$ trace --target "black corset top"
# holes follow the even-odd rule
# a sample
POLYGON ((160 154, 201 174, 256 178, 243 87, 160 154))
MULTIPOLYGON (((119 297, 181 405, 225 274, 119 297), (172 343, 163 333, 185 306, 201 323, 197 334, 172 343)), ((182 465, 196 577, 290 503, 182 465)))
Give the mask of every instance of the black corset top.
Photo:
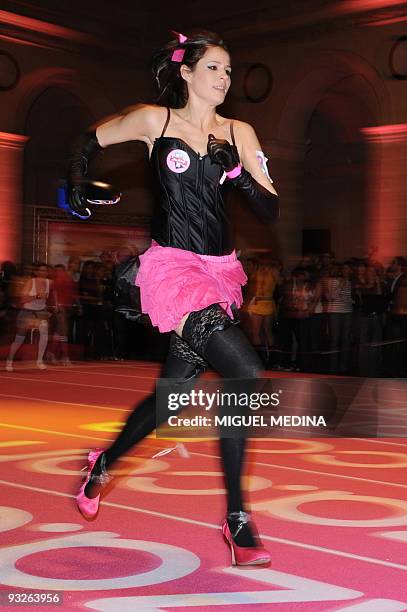
POLYGON ((193 150, 183 139, 170 136, 161 136, 155 139, 150 159, 155 197, 155 208, 152 224, 152 238, 161 245, 184 249, 201 254, 222 255, 231 251, 226 242, 226 220, 220 182, 223 172, 220 166, 211 162, 207 154, 201 155, 193 150))

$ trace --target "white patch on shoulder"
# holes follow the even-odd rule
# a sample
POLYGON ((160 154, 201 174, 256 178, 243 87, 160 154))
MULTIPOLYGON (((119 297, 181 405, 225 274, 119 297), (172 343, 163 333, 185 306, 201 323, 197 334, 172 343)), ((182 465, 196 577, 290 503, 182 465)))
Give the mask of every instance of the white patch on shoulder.
POLYGON ((263 152, 258 150, 256 150, 256 156, 262 171, 267 177, 270 181, 272 183, 274 182, 273 181, 270 176, 268 170, 267 164, 268 158, 266 158, 263 152))

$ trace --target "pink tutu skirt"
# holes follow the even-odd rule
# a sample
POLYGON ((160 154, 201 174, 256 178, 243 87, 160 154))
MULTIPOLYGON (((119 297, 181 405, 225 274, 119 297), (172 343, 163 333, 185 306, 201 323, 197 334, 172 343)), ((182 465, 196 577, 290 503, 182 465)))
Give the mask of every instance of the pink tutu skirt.
POLYGON ((242 303, 241 286, 247 283, 247 277, 234 250, 230 255, 220 256, 201 255, 182 249, 161 246, 153 241, 151 246, 140 258, 140 265, 135 284, 140 287, 140 291, 142 312, 149 315, 153 325, 158 327, 161 333, 176 329, 185 314, 203 309, 212 304, 217 303, 232 317, 231 305, 235 304, 238 309, 242 303))

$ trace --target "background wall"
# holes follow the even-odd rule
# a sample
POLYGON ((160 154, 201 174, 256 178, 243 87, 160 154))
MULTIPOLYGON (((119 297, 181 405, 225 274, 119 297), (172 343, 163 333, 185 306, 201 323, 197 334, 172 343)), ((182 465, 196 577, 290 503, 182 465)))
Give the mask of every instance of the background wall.
MULTIPOLYGON (((374 245, 383 259, 406 252, 407 218, 405 211, 406 106, 407 80, 393 78, 388 61, 395 41, 406 34, 407 23, 402 3, 389 1, 293 1, 289 7, 280 2, 257 2, 253 9, 242 3, 191 2, 177 11, 158 0, 153 0, 147 7, 124 1, 116 8, 109 2, 91 2, 84 6, 74 0, 67 10, 50 2, 5 2, 0 14, 0 52, 0 87, 12 80, 11 56, 18 67, 19 78, 14 86, 0 90, 0 158, 0 259, 29 260, 33 252, 33 206, 55 208, 55 186, 64 173, 72 140, 88 125, 137 102, 153 100, 149 63, 152 51, 168 39, 171 27, 184 32, 195 25, 222 32, 233 49, 233 86, 222 114, 235 116, 254 125, 269 161, 269 168, 281 197, 283 217, 274 229, 260 224, 236 196, 230 203, 236 245, 243 250, 266 248, 287 261, 302 256, 304 235, 310 249, 332 249, 338 257, 363 256, 374 245), (249 101, 252 97, 265 98, 258 102, 249 101), (251 69, 261 63, 264 69, 251 69), (208 14, 216 15, 208 22, 208 14)), ((114 225, 124 214, 142 218, 151 214, 152 203, 145 145, 138 142, 112 147, 92 166, 92 174, 120 185, 125 194, 121 206, 108 211, 114 225)))

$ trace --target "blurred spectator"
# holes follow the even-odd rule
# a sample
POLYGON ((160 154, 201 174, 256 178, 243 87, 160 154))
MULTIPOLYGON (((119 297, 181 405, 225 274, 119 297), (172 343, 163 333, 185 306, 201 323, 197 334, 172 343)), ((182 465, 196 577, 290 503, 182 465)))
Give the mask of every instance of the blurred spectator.
POLYGON ((71 327, 71 321, 74 304, 77 304, 78 296, 77 284, 62 264, 55 266, 52 274, 56 307, 55 315, 52 322, 53 326, 53 330, 52 341, 48 351, 48 358, 55 363, 59 361, 64 365, 70 365, 70 358, 68 349, 69 343, 69 331, 71 327))
POLYGON ((311 331, 310 318, 314 308, 316 299, 316 288, 309 280, 306 269, 298 267, 293 270, 291 279, 287 280, 284 284, 282 289, 281 312, 280 322, 281 326, 280 338, 282 339, 282 348, 284 352, 283 366, 287 368, 294 367, 307 372, 310 368, 310 363, 311 331), (292 363, 293 345, 293 339, 296 339, 296 358, 292 363))
POLYGON ((388 317, 385 332, 385 338, 390 343, 386 346, 385 353, 385 375, 395 377, 405 377, 407 369, 407 261, 405 257, 398 256, 394 258, 388 271, 389 275, 389 279, 387 288, 388 308, 388 317))
POLYGON ((267 351, 273 344, 273 335, 272 331, 274 319, 276 315, 276 305, 273 297, 279 276, 279 270, 277 265, 266 258, 261 258, 252 276, 254 294, 248 305, 247 310, 250 315, 251 329, 252 331, 251 336, 254 346, 262 348, 266 347, 267 351))
POLYGON ((328 345, 327 317, 323 307, 323 302, 322 281, 315 266, 311 266, 307 268, 308 276, 308 281, 313 290, 313 298, 310 302, 310 341, 309 346, 311 353, 311 360, 313 371, 320 372, 327 368, 324 360, 323 351, 325 351, 328 345))
POLYGON ((322 254, 317 257, 316 267, 319 272, 320 278, 329 276, 330 271, 332 266, 334 262, 334 253, 331 251, 322 254))
POLYGON ((356 298, 357 318, 355 327, 358 332, 359 347, 358 354, 358 371, 361 376, 376 377, 380 375, 382 350, 380 344, 383 338, 384 316, 386 305, 381 280, 376 267, 368 260, 360 260, 357 265, 353 286, 356 298))
POLYGON ((81 261, 82 260, 78 257, 73 256, 69 258, 67 266, 67 271, 68 273, 71 277, 74 282, 78 283, 80 278, 81 261))
POLYGON ((128 358, 132 352, 128 342, 134 341, 134 326, 136 322, 137 313, 141 313, 140 296, 140 289, 135 285, 135 281, 140 263, 137 248, 134 253, 128 248, 123 248, 118 251, 116 255, 116 265, 113 271, 113 348, 114 358, 120 360, 128 358))
POLYGON ((328 277, 323 278, 322 285, 325 312, 327 313, 327 317, 329 340, 329 371, 344 373, 348 371, 350 362, 350 355, 352 316, 353 307, 352 300, 351 269, 348 264, 343 264, 335 263, 331 265, 328 277))
POLYGON ((383 264, 377 259, 378 247, 376 246, 371 246, 368 252, 367 259, 367 265, 374 268, 376 273, 379 278, 381 282, 383 282, 384 274, 385 270, 383 264))
POLYGON ((112 308, 109 282, 106 276, 106 269, 102 263, 95 262, 88 260, 83 265, 79 282, 79 289, 80 301, 83 313, 82 322, 82 338, 84 346, 84 355, 86 359, 98 359, 106 357, 110 352, 110 344, 108 315, 112 308))
POLYGON ((24 342, 27 331, 38 329, 39 335, 37 363, 37 367, 42 370, 46 368, 43 359, 48 341, 48 321, 52 314, 48 303, 51 295, 52 287, 52 283, 48 277, 48 268, 46 264, 39 263, 34 265, 33 270, 33 277, 25 281, 19 296, 19 301, 21 308, 16 318, 17 332, 14 341, 11 345, 8 357, 6 363, 6 370, 10 372, 13 371, 13 361, 16 354, 24 342))
POLYGON ((17 270, 15 264, 9 261, 3 261, 0 268, 0 339, 2 341, 7 331, 7 327, 9 320, 9 310, 11 306, 12 285, 17 273, 17 270))
POLYGON ((67 271, 74 283, 76 299, 72 306, 71 316, 69 321, 68 338, 68 343, 77 343, 80 338, 81 323, 80 318, 82 316, 82 312, 79 297, 79 284, 81 265, 81 258, 73 256, 69 258, 67 266, 67 271))

